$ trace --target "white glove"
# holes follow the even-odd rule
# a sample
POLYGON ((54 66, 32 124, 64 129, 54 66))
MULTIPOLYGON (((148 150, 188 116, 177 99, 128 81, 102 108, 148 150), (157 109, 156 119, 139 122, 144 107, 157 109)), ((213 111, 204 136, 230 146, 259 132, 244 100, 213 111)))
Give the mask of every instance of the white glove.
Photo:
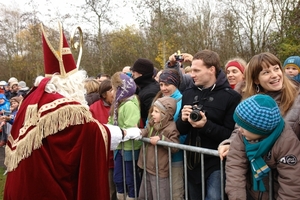
POLYGON ((117 126, 112 125, 108 124, 105 124, 105 125, 109 130, 111 137, 111 149, 109 150, 115 150, 119 144, 119 143, 123 141, 122 138, 123 137, 121 129, 117 126))
POLYGON ((132 128, 124 129, 126 131, 126 135, 123 140, 124 141, 126 141, 132 139, 138 140, 142 138, 141 131, 139 128, 135 127, 132 128))

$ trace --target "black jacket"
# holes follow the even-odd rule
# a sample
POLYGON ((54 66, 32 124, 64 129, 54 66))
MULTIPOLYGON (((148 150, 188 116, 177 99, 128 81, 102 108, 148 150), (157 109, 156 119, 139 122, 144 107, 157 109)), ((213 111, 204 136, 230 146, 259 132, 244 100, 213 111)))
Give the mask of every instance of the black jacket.
MULTIPOLYGON (((227 80, 225 73, 221 70, 218 75, 216 83, 212 87, 201 90, 196 86, 186 90, 183 94, 182 105, 192 105, 196 104, 204 110, 207 118, 207 122, 203 128, 193 128, 189 122, 183 122, 181 119, 181 114, 176 123, 178 131, 182 134, 188 134, 186 141, 186 144, 206 148, 217 150, 219 143, 225 139, 229 138, 234 128, 235 124, 233 117, 234 111, 241 99, 241 95, 232 89, 231 88, 227 80)), ((188 151, 187 163, 188 165, 188 176, 196 183, 200 183, 201 179, 200 172, 200 154, 196 154, 188 151)), ((220 169, 220 162, 219 157, 211 156, 205 156, 205 177, 207 177, 214 171, 220 169)))
POLYGON ((144 126, 145 124, 148 116, 148 112, 152 104, 153 99, 160 90, 159 84, 153 79, 152 74, 144 75, 135 79, 134 80, 137 86, 136 94, 138 95, 140 103, 141 112, 141 116, 143 123, 144 126))

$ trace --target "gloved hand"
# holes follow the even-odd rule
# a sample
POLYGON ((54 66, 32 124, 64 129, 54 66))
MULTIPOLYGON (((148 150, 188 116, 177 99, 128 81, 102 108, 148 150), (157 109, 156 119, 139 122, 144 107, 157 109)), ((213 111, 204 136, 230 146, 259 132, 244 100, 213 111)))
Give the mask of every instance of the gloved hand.
POLYGON ((124 130, 126 134, 123 140, 124 141, 126 141, 132 139, 138 140, 142 138, 141 131, 140 129, 136 127, 131 127, 133 128, 124 129, 124 130))

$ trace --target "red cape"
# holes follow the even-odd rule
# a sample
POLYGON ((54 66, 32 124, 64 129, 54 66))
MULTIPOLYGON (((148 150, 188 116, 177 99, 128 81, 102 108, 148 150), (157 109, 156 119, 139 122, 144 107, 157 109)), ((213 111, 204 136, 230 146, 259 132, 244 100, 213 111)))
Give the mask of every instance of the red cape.
MULTIPOLYGON (((92 116, 96 119, 101 123, 103 124, 107 124, 109 116, 110 106, 108 106, 104 105, 104 102, 102 98, 101 98, 95 102, 91 105, 90 106, 90 110, 92 114, 92 116)), ((112 149, 109 153, 109 168, 114 168, 114 162, 113 157, 114 157, 112 149)))
POLYGON ((5 161, 9 171, 7 176, 4 194, 4 199, 9 200, 26 199, 30 200, 37 199, 79 200, 94 199, 109 199, 108 168, 108 152, 110 148, 110 139, 109 130, 93 119, 89 111, 77 102, 69 100, 58 94, 40 93, 47 81, 44 81, 41 86, 35 89, 24 99, 14 123, 11 136, 6 147, 6 153, 7 157, 5 161), (29 107, 37 102, 37 108, 38 118, 35 117, 34 109, 29 109, 29 107))

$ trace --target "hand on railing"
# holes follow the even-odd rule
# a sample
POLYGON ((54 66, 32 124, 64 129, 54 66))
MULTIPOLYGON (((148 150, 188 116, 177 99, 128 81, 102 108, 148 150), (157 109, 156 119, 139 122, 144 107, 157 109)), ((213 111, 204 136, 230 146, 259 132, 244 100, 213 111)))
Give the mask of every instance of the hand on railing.
POLYGON ((230 145, 228 144, 226 145, 220 145, 218 148, 219 156, 222 161, 227 155, 228 154, 230 145))

